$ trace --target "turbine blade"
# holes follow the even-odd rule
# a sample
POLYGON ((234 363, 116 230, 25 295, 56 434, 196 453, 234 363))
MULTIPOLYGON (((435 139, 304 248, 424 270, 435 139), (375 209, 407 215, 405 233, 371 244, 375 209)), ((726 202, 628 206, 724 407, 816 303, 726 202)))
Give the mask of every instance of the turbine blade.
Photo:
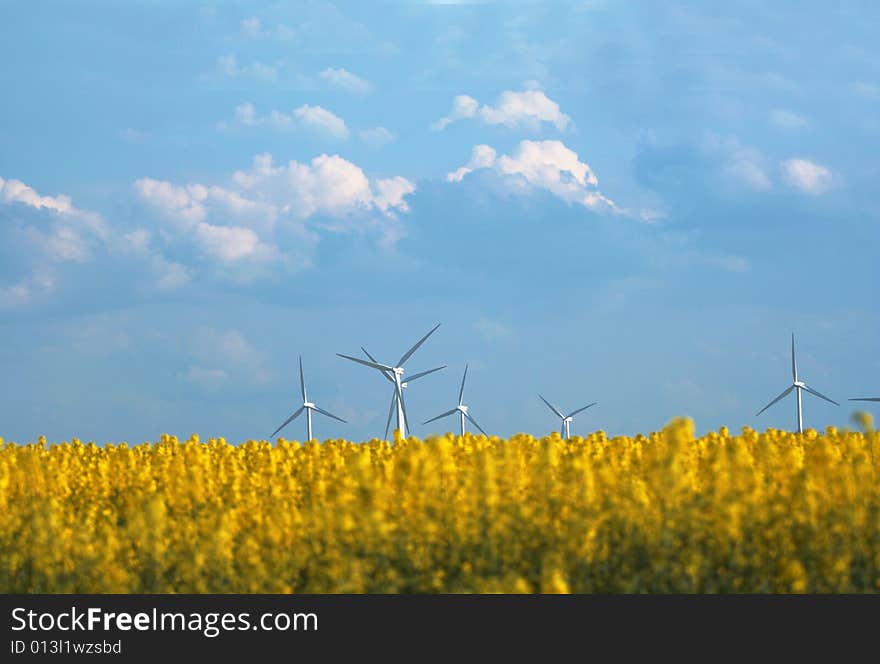
POLYGON ((423 337, 411 348, 401 357, 397 364, 398 367, 402 367, 404 364, 414 353, 433 333, 436 329, 440 327, 441 323, 439 323, 433 328, 423 337))
POLYGON ((299 358, 299 365, 301 385, 301 392, 304 403, 308 401, 304 379, 302 360, 301 355, 299 358))
POLYGON ((465 417, 475 426, 479 429, 481 433, 482 433, 488 437, 488 435, 476 421, 469 413, 465 413, 465 417))
POLYGON ((354 357, 342 354, 337 353, 338 356, 361 364, 373 368, 378 369, 383 372, 388 371, 393 371, 393 368, 379 363, 371 362, 354 357))
POLYGON ((386 426, 384 438, 387 440, 391 422, 395 407, 396 403, 397 395, 396 387, 392 393, 391 405, 389 410, 388 417, 386 422, 386 426))
POLYGON ((880 402, 880 398, 876 397, 874 398, 851 398, 848 400, 853 401, 876 402, 880 402))
POLYGON ((406 378, 406 382, 411 382, 417 379, 437 371, 444 369, 448 365, 444 365, 439 367, 418 373, 413 375, 406 378))
POLYGON ((839 406, 840 404, 826 396, 813 389, 808 386, 804 385, 804 389, 808 392, 828 402, 839 406))
POLYGON ((314 410, 324 415, 332 418, 344 423, 347 423, 347 421, 319 407, 314 406, 314 410))
POLYGON ((468 365, 467 363, 464 371, 460 389, 459 400, 459 405, 462 405, 463 401, 463 396, 465 384, 468 369, 468 365))
POLYGON ((297 410, 277 429, 270 436, 270 438, 274 437, 277 433, 281 431, 284 427, 299 416, 305 409, 304 405, 297 410))
POLYGON ((755 414, 758 416, 790 393, 795 389, 795 386, 790 386, 757 413, 755 414))
POLYGON ((577 414, 595 405, 597 405, 597 402, 593 402, 585 406, 570 413, 567 417, 572 417, 577 414))
POLYGON ((565 417, 558 409, 551 404, 542 396, 538 394, 539 398, 559 417, 564 419, 565 417))
POLYGON ((424 425, 429 423, 459 412, 457 408, 455 408, 435 417, 423 422, 423 426, 424 425))
POLYGON ((797 368, 795 356, 795 344, 794 335, 792 332, 791 347, 792 373, 794 382, 798 380, 797 375, 797 368))
MULTIPOLYGON (((371 361, 378 364, 374 356, 372 356, 362 345, 361 349, 370 360, 371 361)), ((393 378, 383 371, 383 374, 389 382, 394 382, 393 378)))

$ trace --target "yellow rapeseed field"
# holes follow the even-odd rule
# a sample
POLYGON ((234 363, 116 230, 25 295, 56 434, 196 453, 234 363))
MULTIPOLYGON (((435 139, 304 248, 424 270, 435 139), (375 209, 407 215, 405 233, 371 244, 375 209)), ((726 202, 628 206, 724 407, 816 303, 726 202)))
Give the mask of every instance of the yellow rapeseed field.
POLYGON ((250 441, 236 446, 221 439, 180 441, 167 435, 154 444, 97 446, 80 442, 20 445, 0 442, 0 593, 456 592, 877 592, 880 586, 880 498, 875 470, 880 438, 868 425, 863 432, 828 430, 799 435, 772 429, 761 434, 746 427, 738 437, 724 429, 696 438, 691 420, 679 419, 649 436, 608 438, 601 430, 584 438, 451 436, 359 443, 338 440, 316 443, 250 441))

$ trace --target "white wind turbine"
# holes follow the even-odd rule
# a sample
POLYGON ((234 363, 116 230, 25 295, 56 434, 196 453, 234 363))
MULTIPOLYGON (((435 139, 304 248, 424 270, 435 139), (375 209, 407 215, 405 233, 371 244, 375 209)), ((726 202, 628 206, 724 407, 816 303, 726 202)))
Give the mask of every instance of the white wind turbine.
MULTIPOLYGON (((403 411, 406 417, 406 412, 404 392, 410 382, 437 371, 444 369, 448 365, 444 365, 425 371, 417 373, 409 377, 406 382, 401 382, 401 394, 403 411)), ((396 387, 392 387, 392 392, 391 403, 386 423, 386 428, 384 434, 385 439, 387 439, 391 421, 397 404, 397 392, 396 387)), ((360 347, 365 354, 372 362, 376 363, 375 359, 364 347, 360 347)), ((388 381, 394 384, 394 380, 386 370, 383 374, 388 381)))
POLYGON ((458 405, 454 408, 442 414, 428 420, 422 424, 426 424, 454 414, 458 412, 460 419, 460 427, 461 435, 464 436, 466 431, 465 420, 469 420, 481 432, 488 437, 488 435, 469 413, 468 406, 463 404, 463 393, 468 369, 468 365, 466 365, 461 384, 458 405))
POLYGON ((561 419, 561 430, 560 432, 563 438, 567 439, 571 437, 571 424, 573 420, 573 416, 597 404, 597 402, 591 403, 572 412, 565 416, 561 411, 551 404, 542 396, 538 394, 539 397, 548 407, 555 414, 561 419))
POLYGON ((299 361, 301 392, 303 401, 303 405, 290 416, 269 438, 273 437, 279 432, 288 424, 295 419, 305 410, 307 415, 307 440, 313 440, 312 423, 312 410, 316 411, 324 415, 344 423, 348 422, 319 407, 308 400, 303 371, 301 355, 299 361))
MULTIPOLYGON (((396 410, 396 419, 397 429, 403 437, 407 437, 407 424, 404 401, 402 392, 403 388, 403 382, 402 377, 404 373, 403 365, 441 324, 439 323, 424 336, 399 359, 395 366, 386 365, 375 361, 368 361, 348 355, 336 353, 341 357, 364 365, 379 370, 386 378, 390 378, 394 384, 394 397, 392 401, 392 410, 396 410)), ((417 374, 414 379, 431 371, 417 374)))
POLYGON ((828 402, 839 406, 838 403, 806 385, 804 382, 798 379, 798 375, 795 354, 795 346, 794 335, 792 332, 791 349, 792 375, 793 382, 791 386, 786 389, 757 413, 756 417, 796 389, 797 417, 798 433, 803 433, 802 395, 802 391, 806 391, 828 402))

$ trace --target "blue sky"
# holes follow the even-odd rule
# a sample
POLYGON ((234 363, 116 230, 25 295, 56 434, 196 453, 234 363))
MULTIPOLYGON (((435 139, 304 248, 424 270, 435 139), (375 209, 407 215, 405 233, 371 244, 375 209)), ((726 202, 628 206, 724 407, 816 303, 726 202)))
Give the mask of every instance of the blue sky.
MULTIPOLYGON (((537 398, 538 390, 566 411, 596 400, 600 404, 575 420, 573 432, 631 433, 656 429, 675 415, 692 415, 701 431, 720 426, 794 426, 794 403, 789 399, 755 419, 754 413, 789 383, 788 335, 797 333, 801 374, 810 385, 844 404, 839 409, 805 396, 806 425, 846 424, 852 409, 847 397, 880 395, 878 284, 880 143, 880 12, 873 3, 619 3, 598 1, 576 3, 225 3, 221 8, 180 3, 7 3, 0 37, 0 365, 5 386, 0 403, 0 436, 22 442, 37 438, 141 442, 166 432, 239 441, 267 436, 298 405, 297 356, 303 354, 310 397, 351 422, 346 426, 315 416, 317 436, 367 439, 383 432, 390 394, 380 375, 335 357, 364 345, 382 361, 392 361, 438 321, 444 324, 406 366, 411 371, 449 364, 406 392, 411 421, 422 421, 453 406, 465 362, 470 362, 467 398, 480 425, 495 434, 544 433, 559 425, 537 398)), ((304 424, 296 422, 284 434, 301 438, 304 424)))

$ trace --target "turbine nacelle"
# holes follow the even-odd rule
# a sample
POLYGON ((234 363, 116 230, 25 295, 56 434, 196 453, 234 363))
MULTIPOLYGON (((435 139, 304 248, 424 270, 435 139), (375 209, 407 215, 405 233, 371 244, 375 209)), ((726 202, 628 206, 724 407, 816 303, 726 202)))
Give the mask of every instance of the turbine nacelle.
POLYGON ((791 343, 791 354, 792 384, 757 413, 756 416, 759 415, 794 391, 795 391, 796 401, 797 428, 799 433, 803 433, 803 417, 802 392, 806 392, 832 404, 840 406, 837 402, 833 400, 807 385, 804 381, 799 380, 796 359, 794 334, 792 334, 791 343))
POLYGON ((304 412, 306 413, 307 428, 306 429, 307 440, 312 440, 313 436, 312 427, 312 411, 316 412, 346 424, 345 420, 319 407, 314 402, 308 401, 301 356, 299 357, 299 370, 300 376, 301 394, 303 401, 303 405, 292 414, 270 437, 274 437, 288 424, 297 418, 304 412))
POLYGON ((458 414, 460 419, 460 431, 462 436, 466 434, 465 421, 469 421, 482 433, 488 437, 488 435, 470 414, 468 406, 464 405, 463 400, 464 389, 468 370, 468 365, 466 365, 463 375, 459 395, 459 402, 457 406, 435 417, 425 421, 423 424, 427 424, 452 415, 458 414))
POLYGON ((545 399, 542 395, 538 394, 539 397, 543 402, 561 421, 561 435, 566 438, 570 438, 570 430, 574 415, 586 410, 598 403, 594 402, 573 411, 566 415, 562 411, 545 399))
MULTIPOLYGON (((369 359, 368 361, 352 356, 339 353, 336 354, 345 359, 361 364, 379 371, 384 378, 394 384, 385 436, 387 436, 392 417, 396 413, 397 429, 403 437, 407 437, 407 418, 403 390, 408 384, 401 379, 404 374, 403 365, 418 349, 439 327, 441 323, 438 323, 409 349, 394 365, 379 363, 364 347, 360 348, 369 359)), ((411 381, 439 370, 445 367, 440 367, 415 374, 409 379, 411 381)))

